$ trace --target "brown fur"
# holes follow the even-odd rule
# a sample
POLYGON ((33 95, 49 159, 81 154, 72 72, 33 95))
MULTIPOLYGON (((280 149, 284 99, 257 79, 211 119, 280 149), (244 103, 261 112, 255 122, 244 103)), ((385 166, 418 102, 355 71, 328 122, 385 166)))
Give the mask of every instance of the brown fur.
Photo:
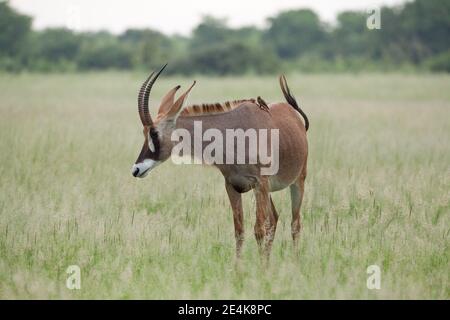
MULTIPOLYGON (((304 192, 304 182, 306 177, 308 149, 306 133, 306 127, 309 122, 290 92, 284 77, 280 79, 281 87, 287 102, 267 104, 262 98, 254 99, 237 100, 225 103, 194 105, 187 107, 182 111, 182 105, 189 91, 192 87, 177 100, 171 107, 167 105, 168 101, 172 102, 177 86, 163 99, 164 103, 152 128, 158 132, 159 152, 157 157, 152 157, 145 142, 138 160, 149 159, 154 159, 160 162, 164 161, 170 157, 171 151, 175 143, 171 141, 171 134, 175 129, 180 128, 187 130, 194 139, 194 121, 201 121, 203 130, 213 128, 225 133, 226 129, 279 129, 279 171, 273 176, 264 176, 260 175, 261 164, 214 164, 224 176, 226 189, 233 212, 236 243, 236 255, 240 255, 243 242, 244 227, 241 193, 254 190, 256 201, 256 222, 254 228, 255 236, 262 252, 268 257, 275 233, 278 219, 278 214, 269 193, 289 187, 291 191, 292 219, 291 223, 293 240, 296 247, 300 230, 300 209, 304 192)), ((204 149, 208 142, 203 142, 204 149)))

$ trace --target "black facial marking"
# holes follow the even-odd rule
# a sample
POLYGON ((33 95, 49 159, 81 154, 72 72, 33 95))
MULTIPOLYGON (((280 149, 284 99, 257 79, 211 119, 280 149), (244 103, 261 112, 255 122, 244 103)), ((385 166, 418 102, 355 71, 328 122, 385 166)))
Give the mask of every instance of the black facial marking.
MULTIPOLYGON (((143 145, 140 153, 135 163, 139 163, 145 160, 145 159, 160 160, 160 141, 158 137, 159 135, 157 130, 153 127, 151 127, 148 132, 148 136, 143 145), (155 151, 153 153, 150 149, 149 146, 150 138, 153 143, 155 151)), ((146 134, 146 131, 144 131, 144 134, 146 134)))
POLYGON ((155 148, 155 151, 153 152, 150 150, 148 150, 151 159, 157 160, 159 159, 160 151, 160 142, 158 138, 158 134, 157 130, 153 127, 151 127, 150 130, 149 135, 149 139, 151 139, 155 148))

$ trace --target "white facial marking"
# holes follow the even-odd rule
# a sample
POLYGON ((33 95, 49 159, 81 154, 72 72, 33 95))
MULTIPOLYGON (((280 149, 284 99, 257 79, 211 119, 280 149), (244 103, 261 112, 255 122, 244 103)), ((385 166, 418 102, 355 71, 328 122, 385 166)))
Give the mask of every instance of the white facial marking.
POLYGON ((151 151, 151 152, 155 152, 155 147, 153 141, 151 137, 149 137, 148 142, 148 146, 151 151))
POLYGON ((144 178, 148 173, 150 171, 161 163, 160 161, 157 161, 150 159, 143 160, 145 161, 133 165, 132 170, 132 175, 137 169, 139 170, 136 176, 136 177, 140 178, 144 178))

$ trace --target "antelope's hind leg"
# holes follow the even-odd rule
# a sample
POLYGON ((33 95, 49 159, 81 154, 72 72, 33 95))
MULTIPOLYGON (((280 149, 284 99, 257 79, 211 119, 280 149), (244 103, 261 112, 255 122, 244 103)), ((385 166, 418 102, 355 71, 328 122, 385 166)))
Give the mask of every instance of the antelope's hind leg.
POLYGON ((230 183, 226 182, 226 189, 232 209, 233 213, 234 227, 235 231, 236 247, 236 257, 239 258, 241 254, 242 247, 244 239, 243 211, 242 201, 242 197, 240 193, 238 193, 230 183))
POLYGON ((272 245, 275 236, 278 219, 279 216, 274 205, 271 195, 270 197, 271 209, 269 218, 270 222, 266 231, 267 242, 266 245, 269 248, 267 249, 270 253, 272 245))
POLYGON ((296 181, 290 186, 292 214, 291 229, 294 246, 294 248, 297 252, 298 244, 298 240, 301 228, 301 214, 300 212, 303 199, 304 191, 304 184, 306 176, 305 170, 296 181))
POLYGON ((260 182, 254 191, 256 200, 256 221, 254 229, 256 240, 260 248, 260 252, 264 254, 266 258, 269 258, 278 219, 278 214, 276 211, 269 193, 268 182, 266 178, 260 180, 260 182))

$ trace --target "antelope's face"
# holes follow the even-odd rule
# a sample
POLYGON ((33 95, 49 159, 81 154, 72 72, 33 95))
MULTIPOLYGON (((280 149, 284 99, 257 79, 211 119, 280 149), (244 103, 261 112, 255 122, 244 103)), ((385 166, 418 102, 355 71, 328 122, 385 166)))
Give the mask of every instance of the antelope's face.
POLYGON ((143 131, 144 137, 144 143, 137 159, 135 163, 132 168, 132 176, 142 178, 146 176, 150 170, 154 168, 163 161, 160 157, 160 146, 161 146, 157 130, 153 127, 145 126, 143 131))
POLYGON ((169 158, 172 150, 172 142, 170 138, 173 130, 175 129, 175 124, 188 94, 195 84, 195 80, 190 88, 175 101, 175 95, 180 86, 176 86, 165 95, 161 102, 156 120, 153 122, 148 109, 149 96, 152 87, 158 77, 167 65, 165 65, 154 77, 152 73, 142 85, 138 97, 138 109, 140 118, 143 125, 144 143, 137 159, 132 168, 132 175, 135 177, 143 178, 154 168, 169 158))

